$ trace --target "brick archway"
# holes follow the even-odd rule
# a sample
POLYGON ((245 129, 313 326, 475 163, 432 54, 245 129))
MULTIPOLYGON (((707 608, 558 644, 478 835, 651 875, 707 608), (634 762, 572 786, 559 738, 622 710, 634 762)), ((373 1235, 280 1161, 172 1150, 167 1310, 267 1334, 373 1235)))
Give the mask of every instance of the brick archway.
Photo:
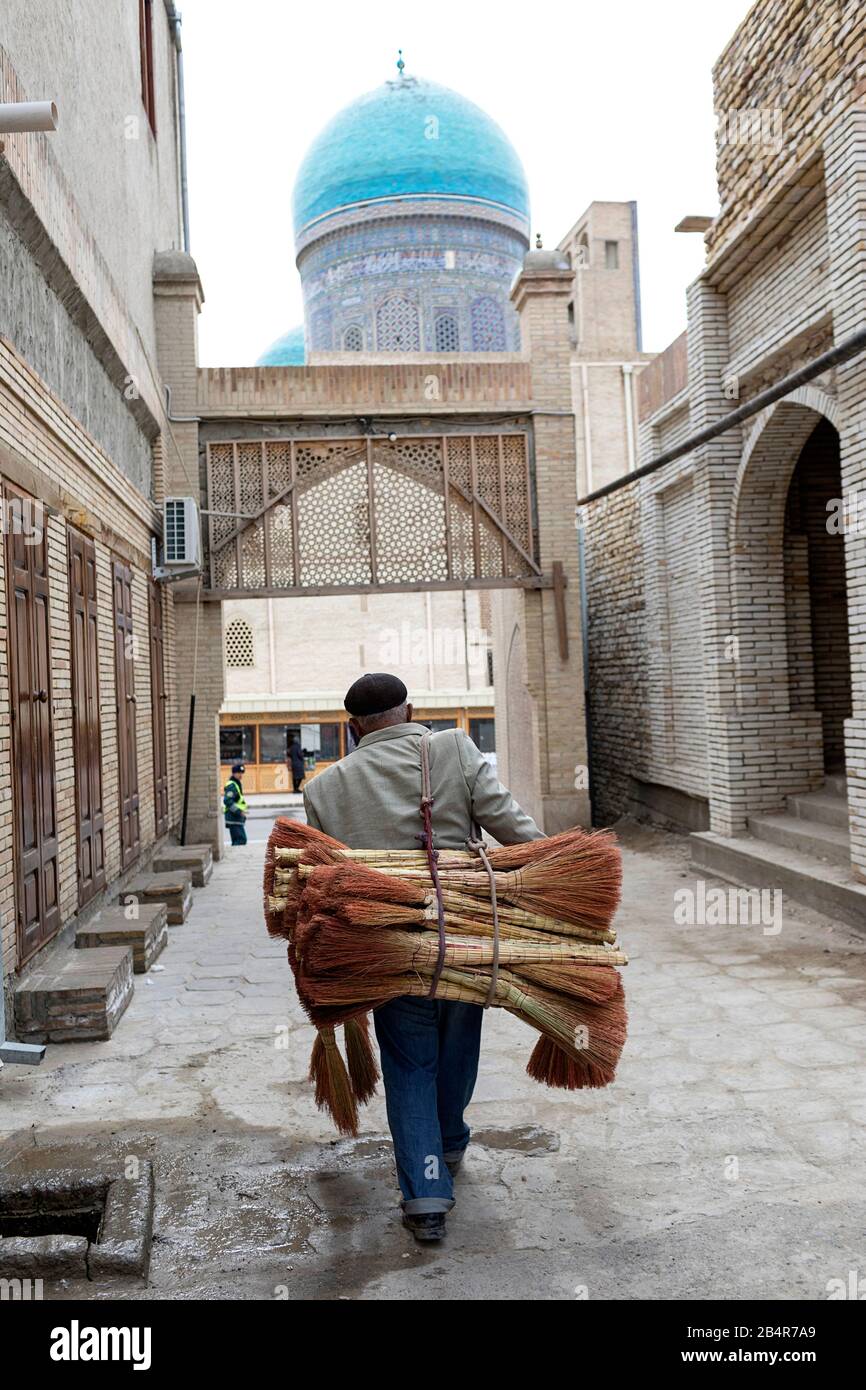
POLYGON ((784 714, 789 708, 788 660, 785 603, 784 518, 790 480, 804 444, 824 415, 819 409, 787 398, 763 411, 747 442, 734 486, 730 527, 732 629, 737 710, 784 714))
POLYGON ((732 626, 729 656, 734 662, 735 709, 731 712, 741 804, 753 812, 780 809, 786 796, 819 785, 824 775, 822 717, 811 691, 806 692, 798 675, 797 652, 803 657, 803 634, 797 630, 800 619, 805 618, 805 646, 812 644, 808 625, 809 559, 806 539, 786 532, 786 512, 792 479, 802 452, 821 421, 835 426, 835 401, 813 388, 805 388, 762 412, 746 441, 733 492, 729 530, 732 626))

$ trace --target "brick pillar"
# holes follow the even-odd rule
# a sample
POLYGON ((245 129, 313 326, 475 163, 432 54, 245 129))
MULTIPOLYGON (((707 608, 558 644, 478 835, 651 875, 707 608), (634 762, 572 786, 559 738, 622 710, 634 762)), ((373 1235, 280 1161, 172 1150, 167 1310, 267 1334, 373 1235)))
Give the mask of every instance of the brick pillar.
MULTIPOLYGON (((728 537, 732 496, 741 450, 739 431, 729 431, 696 450, 692 456, 699 558, 697 601, 702 609, 700 658, 704 668, 710 822, 712 830, 728 835, 745 830, 745 789, 741 770, 742 738, 736 719, 736 672, 731 656, 732 618, 729 573, 728 537)), ((720 419, 733 407, 724 394, 724 376, 728 358, 727 298, 700 278, 690 286, 687 294, 688 326, 689 433, 696 432, 720 419)))
MULTIPOLYGON (((845 737, 852 866, 855 876, 866 880, 866 644, 866 531, 862 522, 866 506, 866 354, 836 368, 843 496, 856 504, 851 509, 859 524, 847 531, 845 541, 848 615, 851 657, 852 716, 845 724, 845 737)), ((866 110, 854 108, 844 113, 827 138, 824 149, 830 286, 835 342, 840 341, 862 326, 866 291, 866 110)))
POLYGON ((576 823, 589 824, 590 808, 586 777, 587 755, 578 549, 574 524, 574 507, 577 499, 575 440, 571 390, 571 354, 567 306, 573 292, 574 273, 560 251, 529 252, 511 295, 520 318, 522 343, 530 355, 538 526, 539 562, 548 575, 555 561, 561 562, 566 579, 565 614, 569 651, 566 660, 560 655, 555 598, 551 589, 521 593, 517 602, 524 652, 526 684, 532 708, 532 725, 522 736, 530 741, 533 766, 531 782, 546 833, 554 833, 576 823))
MULTIPOLYGON (((187 749, 191 694, 195 680, 196 705, 186 841, 211 844, 216 858, 222 856, 224 836, 220 806, 218 726, 224 691, 222 603, 198 602, 198 580, 173 582, 168 589, 174 601, 173 647, 167 634, 166 660, 173 667, 166 686, 176 697, 173 723, 177 740, 178 785, 174 801, 181 816, 187 749)), ((154 303, 160 376, 170 389, 170 417, 196 416, 197 408, 197 318, 204 298, 194 260, 183 252, 159 252, 154 261, 154 303)), ((198 420, 166 419, 160 441, 158 478, 166 496, 194 496, 201 507, 206 505, 200 486, 198 420)))

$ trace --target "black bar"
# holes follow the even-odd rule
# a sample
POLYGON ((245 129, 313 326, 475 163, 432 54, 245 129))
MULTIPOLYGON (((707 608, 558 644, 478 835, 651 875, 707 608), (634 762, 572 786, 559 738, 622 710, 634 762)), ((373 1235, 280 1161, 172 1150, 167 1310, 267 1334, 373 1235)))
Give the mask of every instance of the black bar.
POLYGON ((611 494, 635 480, 648 476, 667 464, 693 451, 700 446, 761 411, 766 406, 775 402, 828 369, 858 355, 866 346, 866 326, 836 346, 759 394, 747 403, 726 415, 720 420, 689 438, 681 444, 665 452, 641 467, 578 499, 577 505, 581 506, 611 494))
POLYGON ((194 691, 190 697, 190 706, 185 775, 183 809, 180 836, 180 845, 185 845, 186 837, 189 796, 193 741, 194 721, 196 697, 194 691))

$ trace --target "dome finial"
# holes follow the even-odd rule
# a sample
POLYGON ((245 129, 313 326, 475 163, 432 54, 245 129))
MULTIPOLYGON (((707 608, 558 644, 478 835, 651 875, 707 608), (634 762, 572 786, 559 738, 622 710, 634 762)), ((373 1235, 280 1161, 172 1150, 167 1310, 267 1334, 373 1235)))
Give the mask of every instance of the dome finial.
POLYGON ((536 234, 536 249, 540 250, 543 249, 542 239, 541 235, 538 231, 536 234))
POLYGON ((405 65, 402 54, 402 49, 398 49, 398 56, 397 67, 399 75, 402 78, 405 65))

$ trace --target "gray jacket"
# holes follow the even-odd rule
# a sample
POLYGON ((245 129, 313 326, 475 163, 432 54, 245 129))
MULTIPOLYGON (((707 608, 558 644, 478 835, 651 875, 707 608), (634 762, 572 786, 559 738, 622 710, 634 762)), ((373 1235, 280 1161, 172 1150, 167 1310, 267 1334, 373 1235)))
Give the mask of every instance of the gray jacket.
MULTIPOLYGON (((303 794, 308 823, 353 848, 419 849, 421 781, 420 745, 426 727, 418 723, 404 723, 377 730, 363 737, 357 747, 346 757, 310 780, 303 794)), ((430 743, 431 787, 434 800, 432 816, 435 845, 442 848, 463 848, 474 820, 500 843, 509 844, 543 838, 543 833, 497 780, 489 764, 463 730, 453 729, 434 734, 430 743)))

